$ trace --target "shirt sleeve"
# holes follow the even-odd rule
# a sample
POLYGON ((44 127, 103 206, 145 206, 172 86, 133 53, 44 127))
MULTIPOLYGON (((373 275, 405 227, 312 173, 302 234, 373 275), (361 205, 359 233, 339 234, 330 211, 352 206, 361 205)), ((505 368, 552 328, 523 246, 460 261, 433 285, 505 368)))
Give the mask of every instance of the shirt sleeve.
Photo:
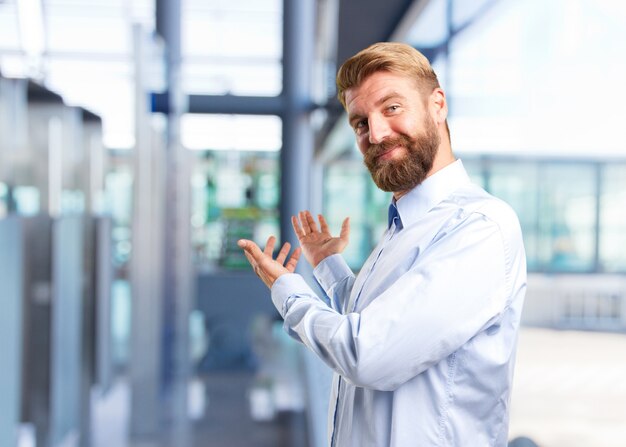
POLYGON ((364 309, 359 313, 341 314, 318 299, 302 278, 290 279, 298 275, 283 275, 272 289, 272 296, 285 321, 285 327, 290 334, 301 341, 335 371, 357 386, 381 390, 393 390, 457 350, 475 335, 495 323, 507 305, 511 292, 507 279, 510 252, 497 225, 481 215, 474 215, 459 228, 449 230, 445 236, 429 245, 416 259, 412 266, 364 309))
POLYGON ((314 270, 313 274, 330 299, 331 306, 337 311, 341 313, 345 313, 353 285, 355 280, 355 276, 341 255, 337 254, 325 258, 314 270))

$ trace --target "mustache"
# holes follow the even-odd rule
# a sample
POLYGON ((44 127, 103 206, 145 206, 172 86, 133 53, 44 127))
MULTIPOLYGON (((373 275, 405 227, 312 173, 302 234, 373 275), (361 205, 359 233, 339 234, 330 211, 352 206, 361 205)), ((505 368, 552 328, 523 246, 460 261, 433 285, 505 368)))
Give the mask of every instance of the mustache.
POLYGON ((397 146, 402 146, 406 148, 409 148, 411 144, 411 140, 407 137, 403 135, 399 135, 399 136, 389 139, 384 140, 380 143, 376 144, 371 144, 368 149, 367 153, 368 157, 376 158, 384 153, 397 146))

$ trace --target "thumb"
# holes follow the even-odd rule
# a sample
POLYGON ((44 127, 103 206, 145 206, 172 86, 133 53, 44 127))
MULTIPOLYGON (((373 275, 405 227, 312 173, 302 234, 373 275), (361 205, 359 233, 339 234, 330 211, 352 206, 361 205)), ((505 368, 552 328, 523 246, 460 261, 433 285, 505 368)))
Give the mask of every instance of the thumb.
POLYGON ((244 239, 240 239, 237 243, 239 247, 243 249, 248 253, 257 261, 263 254, 261 250, 257 245, 257 244, 252 241, 244 239))

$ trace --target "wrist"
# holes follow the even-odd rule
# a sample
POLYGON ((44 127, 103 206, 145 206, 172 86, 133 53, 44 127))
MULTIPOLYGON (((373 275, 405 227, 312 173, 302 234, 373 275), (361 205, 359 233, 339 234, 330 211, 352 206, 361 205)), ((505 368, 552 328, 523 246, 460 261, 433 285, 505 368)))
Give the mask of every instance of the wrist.
POLYGON ((327 253, 316 257, 312 263, 311 263, 314 269, 315 268, 323 261, 329 257, 338 253, 327 253))

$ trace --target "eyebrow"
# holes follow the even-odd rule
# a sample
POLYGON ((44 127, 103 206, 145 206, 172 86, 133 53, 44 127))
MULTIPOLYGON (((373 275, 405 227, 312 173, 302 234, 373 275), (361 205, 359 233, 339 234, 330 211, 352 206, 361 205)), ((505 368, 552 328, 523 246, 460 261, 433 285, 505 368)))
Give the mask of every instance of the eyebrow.
MULTIPOLYGON (((392 99, 398 98, 401 99, 405 99, 405 96, 397 92, 393 91, 392 91, 375 102, 374 106, 379 106, 392 99)), ((352 124, 355 120, 359 119, 364 118, 362 115, 356 114, 351 114, 348 118, 349 123, 352 124)))
POLYGON ((390 100, 391 99, 399 98, 401 99, 405 99, 405 96, 397 92, 393 91, 376 101, 375 105, 380 105, 390 100))

